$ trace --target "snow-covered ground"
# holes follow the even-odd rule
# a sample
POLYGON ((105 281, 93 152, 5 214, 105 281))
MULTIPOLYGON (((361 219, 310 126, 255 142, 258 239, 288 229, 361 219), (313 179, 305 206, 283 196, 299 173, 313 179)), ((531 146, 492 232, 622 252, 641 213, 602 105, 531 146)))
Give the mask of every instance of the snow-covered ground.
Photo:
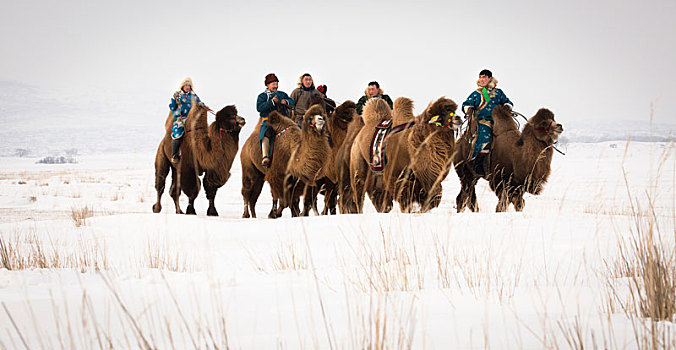
MULTIPOLYGON (((576 348, 580 347, 633 348, 645 346, 644 318, 632 316, 630 278, 619 273, 619 247, 653 221, 653 230, 669 250, 674 247, 676 161, 672 143, 608 142, 568 144, 566 157, 555 153, 550 180, 541 196, 526 196, 525 212, 493 213, 497 200, 483 180, 477 185, 480 213, 456 213, 454 206, 460 183, 453 172, 444 182, 444 195, 440 207, 427 214, 377 213, 368 202, 365 214, 291 218, 287 209, 282 219, 242 219, 240 163, 236 160, 230 181, 218 192, 216 204, 220 217, 206 217, 207 200, 202 192, 196 203, 198 216, 175 215, 168 195, 164 193, 162 214, 152 214, 151 206, 155 202, 153 152, 81 155, 77 164, 35 164, 36 158, 0 157, 0 229, 2 261, 14 264, 14 270, 0 269, 0 348, 168 348, 398 348, 576 348), (92 216, 78 221, 77 216, 87 212, 92 216)), ((676 329, 670 321, 653 324, 669 347, 676 343, 676 329)), ((261 217, 266 215, 271 204, 267 184, 256 208, 261 217)))

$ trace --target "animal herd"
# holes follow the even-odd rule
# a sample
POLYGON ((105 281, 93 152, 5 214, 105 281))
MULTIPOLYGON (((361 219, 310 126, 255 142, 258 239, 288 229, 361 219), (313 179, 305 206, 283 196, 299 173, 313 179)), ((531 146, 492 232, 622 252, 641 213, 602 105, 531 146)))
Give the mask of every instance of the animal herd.
MULTIPOLYGON (((256 204, 265 182, 269 184, 272 200, 269 218, 278 218, 287 207, 293 216, 307 216, 311 210, 319 216, 317 200, 321 193, 324 197, 323 214, 362 213, 366 194, 378 212, 389 212, 396 200, 402 212, 426 212, 440 205, 442 194, 442 183, 453 165, 461 183, 461 189, 456 199, 457 212, 479 209, 474 187, 480 178, 485 178, 498 198, 496 212, 506 211, 511 203, 518 212, 524 209, 523 193, 540 194, 549 176, 554 145, 564 128, 555 121, 553 112, 543 108, 530 118, 521 131, 513 118, 511 110, 501 106, 493 110, 494 128, 489 170, 483 177, 476 174, 469 161, 476 124, 470 119, 461 137, 456 137, 464 122, 456 114, 457 104, 444 96, 429 104, 420 115, 414 115, 412 99, 401 97, 396 99, 392 108, 381 99, 370 99, 359 116, 354 102, 346 101, 328 115, 319 100, 305 113, 301 126, 277 112, 270 113, 268 121, 275 134, 270 164, 267 168, 261 165, 261 149, 258 141, 261 119, 243 145, 240 154, 242 173, 243 218, 256 217, 256 204), (376 132, 385 129, 384 125, 389 125, 379 141, 374 143, 376 132), (372 168, 374 161, 382 160, 381 168, 372 168)), ((239 149, 239 134, 245 122, 234 106, 226 106, 215 114, 215 121, 208 125, 207 114, 210 110, 202 104, 194 103, 186 122, 186 140, 181 147, 181 159, 177 164, 171 163, 171 113, 165 124, 166 133, 157 150, 155 161, 155 187, 158 195, 152 211, 159 214, 167 175, 171 170, 172 181, 169 193, 174 202, 176 213, 183 213, 179 204, 180 193, 185 193, 189 200, 186 214, 195 214, 194 201, 203 185, 209 204, 207 215, 218 215, 215 205, 216 192, 230 178, 230 170, 239 149)))

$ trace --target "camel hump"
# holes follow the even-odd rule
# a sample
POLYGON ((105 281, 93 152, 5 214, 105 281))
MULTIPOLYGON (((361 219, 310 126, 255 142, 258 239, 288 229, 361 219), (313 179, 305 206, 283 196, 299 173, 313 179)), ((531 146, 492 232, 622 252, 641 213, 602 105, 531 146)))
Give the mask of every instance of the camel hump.
POLYGON ((380 98, 372 98, 365 104, 362 115, 366 126, 374 127, 379 124, 382 120, 392 119, 392 112, 387 102, 380 98))
POLYGON ((414 120, 415 118, 413 111, 414 103, 410 98, 402 97, 398 97, 394 102, 394 107, 392 112, 394 125, 398 125, 410 122, 414 120))
POLYGON ((273 128, 276 133, 286 128, 296 125, 294 121, 287 117, 283 116, 277 111, 272 111, 268 116, 268 125, 273 128))
POLYGON ((501 133, 508 130, 518 130, 518 126, 512 117, 511 110, 503 105, 502 106, 498 106, 493 109, 492 116, 494 120, 494 132, 501 133))

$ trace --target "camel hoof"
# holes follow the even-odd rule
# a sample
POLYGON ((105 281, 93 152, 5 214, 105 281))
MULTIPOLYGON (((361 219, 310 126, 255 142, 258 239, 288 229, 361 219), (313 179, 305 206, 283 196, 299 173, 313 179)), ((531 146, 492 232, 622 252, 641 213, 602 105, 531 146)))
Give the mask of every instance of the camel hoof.
POLYGON ((162 208, 162 206, 158 203, 157 203, 153 205, 153 212, 156 213, 160 213, 162 208))
POLYGON ((242 218, 250 218, 250 217, 249 213, 245 211, 242 215, 242 218))
POLYGON ((273 211, 271 211, 268 216, 268 218, 275 219, 277 218, 276 213, 273 211))
POLYGON ((176 213, 177 214, 184 214, 184 212, 179 208, 177 208, 176 213))
POLYGON ((189 205, 186 210, 186 214, 189 215, 196 215, 196 212, 193 205, 189 205))
POLYGON ((216 209, 212 207, 209 207, 207 211, 207 215, 210 216, 218 216, 218 213, 216 209))

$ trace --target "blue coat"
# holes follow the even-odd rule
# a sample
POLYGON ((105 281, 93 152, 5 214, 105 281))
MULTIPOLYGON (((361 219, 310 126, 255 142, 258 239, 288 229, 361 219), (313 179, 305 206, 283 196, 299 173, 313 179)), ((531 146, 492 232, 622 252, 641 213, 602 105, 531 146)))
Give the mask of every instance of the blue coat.
POLYGON ((295 105, 294 101, 284 92, 282 91, 271 92, 270 90, 266 89, 263 93, 259 94, 256 103, 257 107, 257 111, 260 113, 260 117, 265 118, 273 111, 279 109, 281 103, 276 103, 272 100, 276 95, 279 100, 286 100, 290 108, 293 108, 295 105))
POLYGON ((201 102, 195 93, 191 91, 187 94, 181 90, 174 93, 174 94, 169 105, 170 110, 173 112, 174 119, 171 130, 172 130, 172 139, 180 139, 185 133, 184 122, 185 118, 187 117, 192 106, 192 100, 195 99, 198 103, 201 102))
POLYGON ((293 109, 294 105, 294 101, 285 93, 279 90, 273 93, 267 88, 263 93, 259 94, 257 100, 257 110, 263 119, 259 133, 259 141, 260 143, 267 133, 272 143, 274 136, 267 122, 268 115, 273 111, 278 110, 281 104, 281 100, 286 100, 290 109, 293 109), (280 101, 278 104, 273 101, 274 96, 278 97, 280 101))
POLYGON ((173 111, 174 117, 187 117, 192 105, 192 99, 196 99, 197 103, 201 102, 195 93, 191 91, 187 94, 182 91, 177 91, 173 96, 169 105, 170 110, 173 111))
POLYGON ((480 109, 479 108, 483 103, 484 101, 481 87, 471 93, 467 99, 462 105, 463 112, 466 112, 466 107, 471 107, 478 112, 476 116, 478 120, 486 119, 492 122, 492 112, 495 107, 499 105, 509 104, 511 107, 513 104, 500 88, 495 88, 491 97, 488 103, 480 109))

